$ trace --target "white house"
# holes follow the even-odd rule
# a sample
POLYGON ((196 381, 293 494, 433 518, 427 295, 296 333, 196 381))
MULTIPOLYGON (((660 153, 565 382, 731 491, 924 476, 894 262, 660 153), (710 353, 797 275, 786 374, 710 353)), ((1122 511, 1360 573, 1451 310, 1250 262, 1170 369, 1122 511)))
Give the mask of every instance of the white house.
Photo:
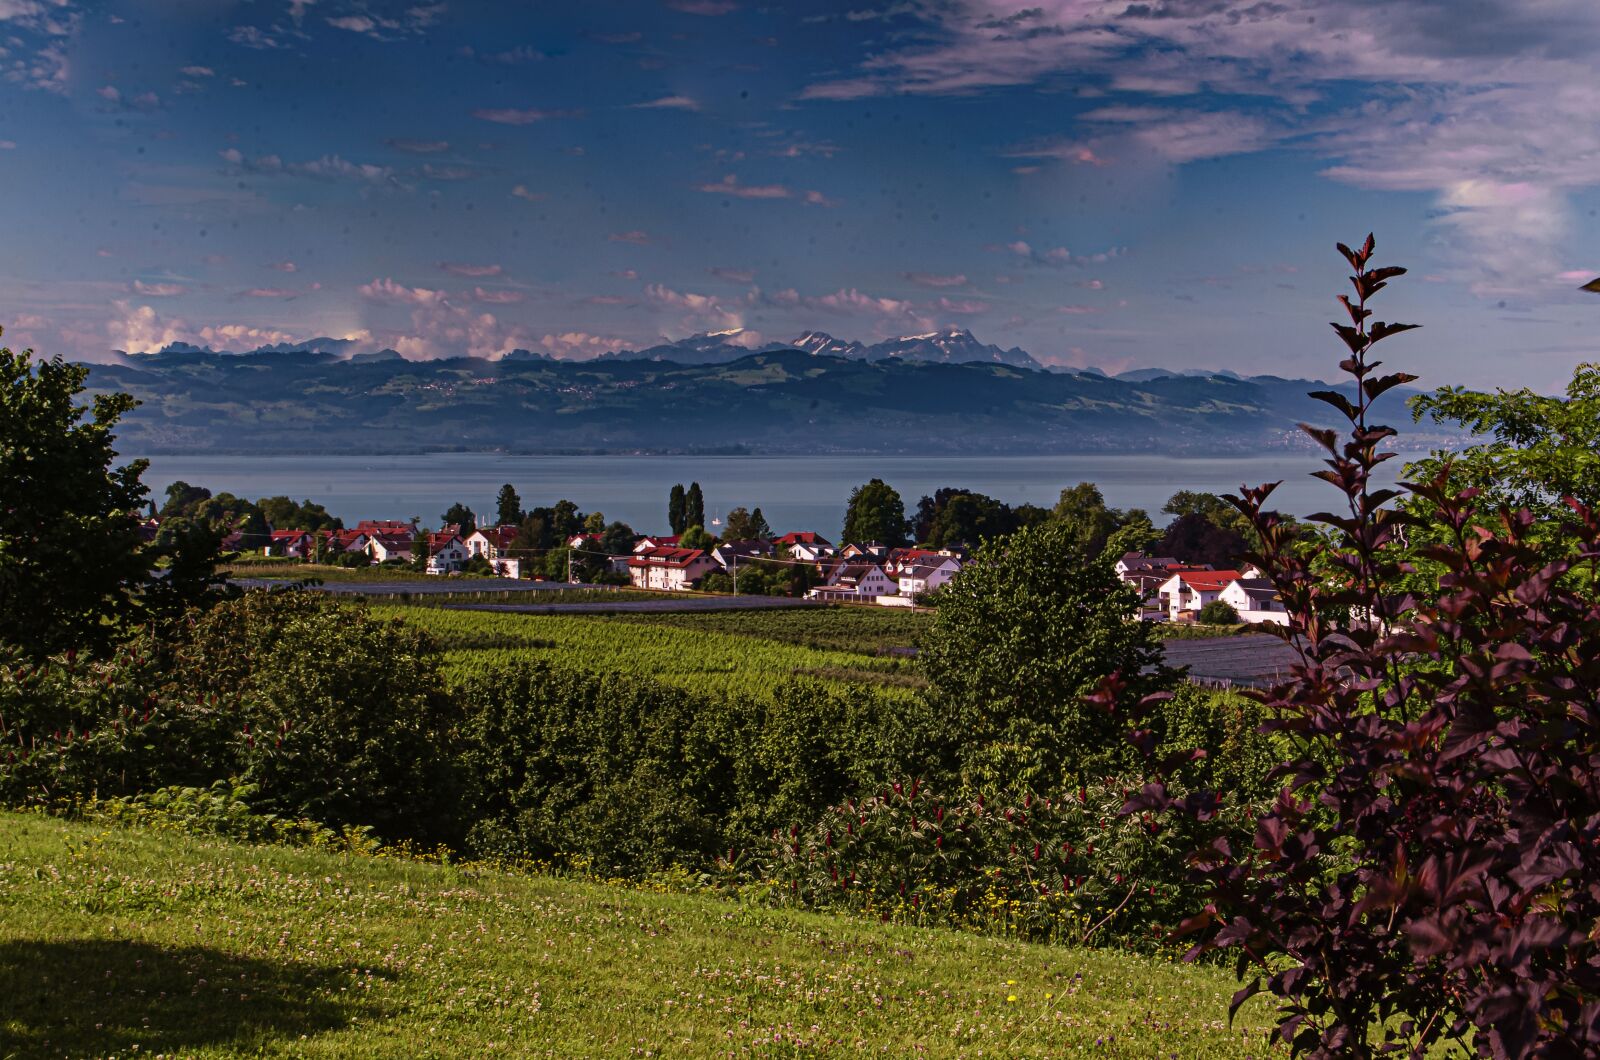
POLYGON ((691 589, 694 583, 717 566, 715 561, 702 550, 667 547, 658 547, 634 554, 628 560, 629 573, 634 587, 646 589, 681 591, 691 589))
POLYGON ((265 555, 303 558, 314 549, 314 537, 309 532, 298 530, 272 530, 269 543, 263 549, 265 555))
POLYGON ((921 594, 934 591, 946 584, 959 573, 962 565, 953 557, 932 557, 902 566, 898 574, 898 595, 913 599, 921 594))
POLYGON ((636 539, 632 552, 636 555, 655 549, 665 547, 677 547, 681 535, 662 536, 658 535, 642 535, 636 539))
POLYGON ((897 584, 888 577, 876 563, 864 562, 842 562, 834 565, 827 571, 825 585, 809 590, 807 597, 811 599, 845 602, 870 602, 881 596, 894 595, 898 590, 897 584))
POLYGON ((774 544, 781 548, 786 548, 793 559, 805 562, 815 562, 835 554, 837 550, 824 538, 813 532, 792 532, 775 539, 774 544))
POLYGON ((466 545, 459 536, 453 533, 435 533, 428 536, 429 555, 425 572, 434 575, 441 575, 460 570, 466 562, 470 555, 466 545))
POLYGON ((1232 580, 1217 597, 1232 606, 1242 621, 1251 623, 1268 622, 1288 626, 1288 615, 1284 604, 1276 589, 1268 579, 1242 577, 1232 580))
POLYGON ((712 548, 710 554, 714 561, 725 571, 731 571, 735 562, 744 563, 754 558, 771 556, 775 550, 773 543, 762 539, 721 542, 712 548))
POLYGON ((379 531, 367 536, 365 550, 375 564, 393 560, 409 562, 413 559, 413 534, 406 532, 379 531))
POLYGON ((1207 604, 1217 600, 1228 584, 1240 578, 1240 572, 1234 570, 1216 571, 1183 570, 1172 574, 1158 589, 1158 598, 1170 621, 1193 621, 1196 614, 1207 604))

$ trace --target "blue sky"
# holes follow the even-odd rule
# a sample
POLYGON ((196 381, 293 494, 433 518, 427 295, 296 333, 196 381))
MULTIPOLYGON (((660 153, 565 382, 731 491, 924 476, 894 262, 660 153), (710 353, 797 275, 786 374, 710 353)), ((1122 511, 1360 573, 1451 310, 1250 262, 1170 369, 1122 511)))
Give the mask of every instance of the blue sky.
POLYGON ((733 0, 636 0, 535 4, 242 0, 0 0, 0 317, 8 343, 86 360, 183 341, 235 350, 326 335, 419 358, 529 348, 568 358, 738 327, 746 343, 790 339, 811 327, 863 341, 956 326, 1059 365, 1220 367, 1291 375, 1327 374, 1337 352, 1326 327, 1344 272, 1331 246, 1377 230, 1382 258, 1412 268, 1380 313, 1426 325, 1388 348, 1428 383, 1555 387, 1595 353, 1600 300, 1574 288, 1600 271, 1600 7, 1589 0, 1002 0, 765 4, 733 0))

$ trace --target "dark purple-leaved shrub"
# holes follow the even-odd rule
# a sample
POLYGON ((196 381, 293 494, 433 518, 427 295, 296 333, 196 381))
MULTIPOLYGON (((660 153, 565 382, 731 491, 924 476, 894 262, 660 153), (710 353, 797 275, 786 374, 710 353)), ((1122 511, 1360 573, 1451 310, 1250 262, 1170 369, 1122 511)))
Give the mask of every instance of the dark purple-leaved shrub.
MULTIPOLYGON (((1402 494, 1372 482, 1393 430, 1370 420, 1373 402, 1412 376, 1380 373, 1371 348, 1407 326, 1374 321, 1368 303, 1401 269, 1372 267, 1372 237, 1359 249, 1339 248, 1354 269, 1355 299, 1341 298, 1350 322, 1333 325, 1350 353, 1340 366, 1355 387, 1317 395, 1349 421, 1348 433, 1305 428, 1330 457, 1321 476, 1343 497, 1342 511, 1313 517, 1324 528, 1317 546, 1264 507, 1273 486, 1246 489, 1236 503, 1260 537, 1256 559, 1288 605, 1291 621, 1283 634, 1300 653, 1287 681, 1260 695, 1272 729, 1294 749, 1276 772, 1282 789, 1244 846, 1222 832, 1190 858, 1209 886, 1209 902, 1179 929, 1200 939, 1191 954, 1232 950, 1246 983, 1233 1006, 1264 990, 1277 1000, 1277 1034, 1296 1054, 1314 1057, 1422 1056, 1448 1042, 1489 1057, 1574 1057, 1600 1054, 1600 610, 1590 572, 1600 549, 1600 519, 1576 502, 1570 539, 1553 548, 1527 511, 1479 509, 1476 490, 1453 487, 1448 463, 1432 480, 1405 485, 1436 524, 1407 544, 1409 516, 1389 504, 1402 494), (1421 591, 1417 571, 1434 572, 1421 591)), ((1129 815, 1178 810, 1203 823, 1214 815, 1215 795, 1178 795, 1156 779, 1123 808, 1129 815)), ((1150 731, 1133 730, 1157 777, 1173 763, 1157 761, 1150 731)), ((1161 697, 1148 697, 1131 712, 1141 723, 1161 708, 1161 697)), ((1097 697, 1109 706, 1130 698, 1111 681, 1097 697)))

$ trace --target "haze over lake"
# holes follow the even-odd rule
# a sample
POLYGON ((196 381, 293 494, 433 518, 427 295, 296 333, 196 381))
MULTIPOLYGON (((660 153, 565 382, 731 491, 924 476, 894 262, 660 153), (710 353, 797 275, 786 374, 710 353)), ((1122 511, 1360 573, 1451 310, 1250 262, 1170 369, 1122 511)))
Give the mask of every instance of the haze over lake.
MULTIPOLYGON (((759 507, 777 532, 810 528, 830 537, 838 535, 850 490, 876 476, 898 489, 910 512, 920 497, 946 486, 969 488, 1012 504, 1054 505, 1061 489, 1085 480, 1097 483, 1112 507, 1143 507, 1161 524, 1160 507, 1179 488, 1229 494, 1241 486, 1283 480, 1274 498, 1277 508, 1298 516, 1325 509, 1339 499, 1333 488, 1309 475, 1322 466, 1312 453, 1291 453, 1248 458, 1179 458, 1149 455, 919 457, 913 456, 522 456, 491 454, 431 454, 407 456, 155 456, 144 478, 157 500, 174 479, 254 499, 281 494, 319 502, 348 523, 364 518, 411 518, 432 526, 450 504, 461 500, 490 520, 499 485, 512 482, 526 508, 569 498, 587 512, 600 511, 643 532, 665 531, 667 493, 673 483, 698 481, 704 490, 708 514, 725 516, 730 507, 759 507)), ((1391 484, 1404 462, 1388 461, 1391 484)))

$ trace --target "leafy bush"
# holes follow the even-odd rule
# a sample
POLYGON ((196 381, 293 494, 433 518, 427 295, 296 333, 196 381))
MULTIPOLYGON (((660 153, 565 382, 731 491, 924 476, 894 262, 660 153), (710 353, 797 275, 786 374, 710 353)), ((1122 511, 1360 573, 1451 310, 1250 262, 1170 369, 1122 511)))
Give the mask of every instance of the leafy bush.
POLYGON ((120 797, 88 805, 87 810, 97 818, 161 830, 172 830, 194 835, 216 836, 248 842, 325 846, 343 843, 371 846, 362 842, 362 830, 352 829, 343 835, 305 818, 288 819, 255 811, 250 802, 256 789, 230 780, 219 780, 206 787, 165 787, 137 795, 120 797))
MULTIPOLYGON (((1360 250, 1339 247, 1355 270, 1349 325, 1335 325, 1350 354, 1341 367, 1356 382, 1355 395, 1318 394, 1350 422, 1349 436, 1307 428, 1331 456, 1322 477, 1339 488, 1345 513, 1318 516, 1333 542, 1311 562, 1292 528, 1263 507, 1273 487, 1247 490, 1238 504, 1261 538, 1259 563, 1289 605, 1289 635, 1305 658, 1289 680, 1263 695, 1270 728, 1288 738, 1290 751, 1274 774, 1283 789, 1256 823, 1250 847, 1221 835, 1195 852, 1195 868, 1210 881, 1210 900, 1185 926, 1202 934, 1197 951, 1234 949, 1259 972, 1234 1004, 1264 988, 1279 999, 1277 1036, 1300 1055, 1363 1058, 1385 1051, 1427 1056, 1445 1039, 1483 1057, 1589 1056, 1600 1047, 1600 734, 1595 717, 1600 686, 1600 609, 1590 571, 1600 560, 1600 518, 1576 503, 1570 541, 1552 549, 1531 511, 1479 508, 1477 490, 1456 488, 1448 465, 1411 489, 1444 530, 1419 548, 1403 531, 1417 516, 1384 505, 1400 493, 1371 486, 1392 429, 1369 421, 1372 402, 1412 376, 1376 374, 1372 345, 1410 326, 1370 321, 1369 299, 1404 270, 1371 267, 1372 238, 1360 250), (1427 592, 1401 592, 1420 558, 1440 573, 1427 592)), ((1199 824, 1211 819, 1219 797, 1153 784, 1128 803, 1129 815, 1187 809, 1199 824)), ((1158 756, 1153 734, 1138 732, 1135 741, 1158 756)))
POLYGON ((1202 624, 1213 625, 1236 625, 1241 621, 1237 611, 1225 601, 1219 599, 1211 601, 1203 606, 1197 614, 1197 621, 1202 624))
POLYGON ((102 660, 71 653, 36 662, 28 660, 16 649, 0 649, 0 777, 0 800, 7 804, 63 804, 79 800, 115 797, 174 783, 204 783, 221 774, 233 726, 213 701, 179 699, 168 690, 168 665, 147 639, 135 638, 102 660))
POLYGON ((320 593, 255 591, 199 617, 177 652, 175 680, 187 694, 224 701, 236 726, 229 768, 222 772, 256 788, 262 810, 288 816, 307 816, 331 826, 370 825, 381 835, 435 843, 455 836, 452 742, 455 715, 440 672, 439 657, 429 636, 401 622, 374 618, 363 607, 343 605, 320 593))
POLYGON ((778 900, 814 907, 844 909, 900 923, 943 925, 1030 939, 1084 944, 1098 941, 1151 949, 1202 892, 1186 878, 1181 855, 1194 836, 1170 829, 1153 816, 1121 816, 1129 788, 1103 779, 1058 799, 1023 797, 1015 802, 988 805, 982 796, 948 801, 920 782, 894 783, 873 796, 832 807, 812 827, 774 830, 762 868, 778 900))

